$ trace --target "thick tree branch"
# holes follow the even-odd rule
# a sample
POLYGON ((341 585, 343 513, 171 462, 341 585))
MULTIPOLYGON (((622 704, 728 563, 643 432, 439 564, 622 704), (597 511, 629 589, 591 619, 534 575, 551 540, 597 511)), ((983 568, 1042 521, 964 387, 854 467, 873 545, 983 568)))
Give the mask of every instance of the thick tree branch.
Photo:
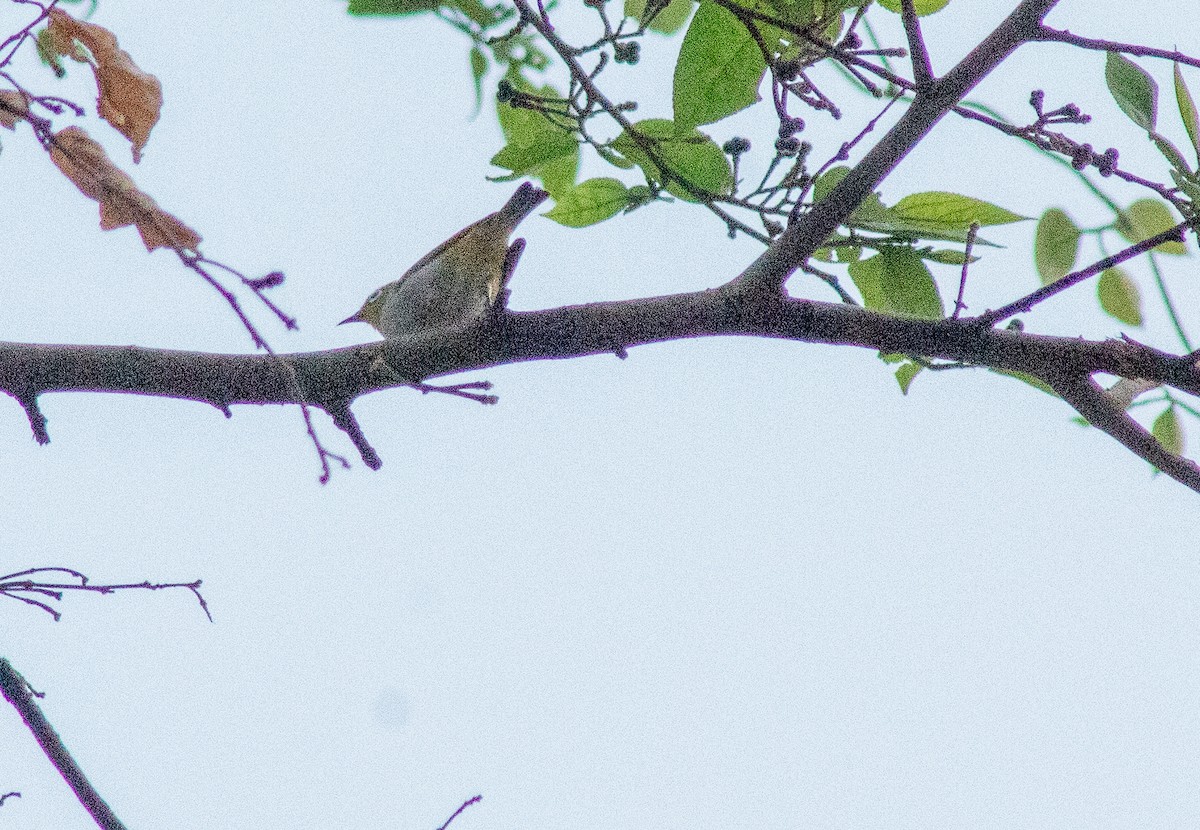
POLYGON ((1194 462, 1171 453, 1159 441, 1119 407, 1111 396, 1089 377, 1074 376, 1051 381, 1053 388, 1091 424, 1101 429, 1158 469, 1200 493, 1200 470, 1194 462))
MULTIPOLYGON (((725 335, 757 336, 839 345, 952 361, 1033 375, 1057 389, 1073 389, 1097 372, 1167 385, 1200 396, 1200 372, 1193 357, 1172 355, 1129 341, 1054 337, 980 326, 971 319, 920 320, 895 317, 852 306, 745 293, 732 284, 723 288, 652 298, 502 315, 491 325, 454 335, 375 343, 328 351, 279 355, 226 355, 131 347, 0 344, 0 389, 16 396, 61 391, 110 391, 200 400, 226 411, 233 404, 310 404, 325 409, 350 437, 370 467, 381 464, 349 412, 349 404, 360 395, 454 373, 531 360, 570 358, 603 353, 619 354, 629 347, 684 338, 725 335)), ((1151 463, 1171 474, 1170 465, 1161 459, 1151 463)))

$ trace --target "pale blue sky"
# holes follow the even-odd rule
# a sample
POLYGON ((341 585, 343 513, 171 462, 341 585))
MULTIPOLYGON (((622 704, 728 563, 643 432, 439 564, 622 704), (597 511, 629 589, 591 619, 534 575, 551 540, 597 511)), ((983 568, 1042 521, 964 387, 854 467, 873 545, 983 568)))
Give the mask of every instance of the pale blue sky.
MULTIPOLYGON (((1073 425, 1068 409, 1024 385, 978 371, 919 377, 907 398, 871 352, 730 337, 657 345, 616 357, 524 364, 484 372, 502 398, 497 408, 398 390, 361 399, 354 408, 385 467, 338 472, 325 488, 296 410, 240 407, 231 420, 195 403, 124 396, 51 395, 42 400, 53 443, 38 448, 16 403, 1 403, 0 573, 41 564, 74 566, 100 582, 204 579, 213 625, 184 592, 67 599, 61 623, 12 602, 0 605, 3 652, 46 697, 45 711, 121 817, 133 828, 435 828, 468 796, 484 794, 455 828, 619 828, 1180 827, 1200 823, 1200 684, 1194 494, 1161 477, 1102 434, 1073 425)), ((431 21, 350 21, 341 3, 101 3, 96 19, 164 83, 166 108, 135 177, 148 192, 203 233, 205 253, 250 272, 286 271, 275 298, 301 319, 298 335, 261 323, 281 352, 342 346, 371 338, 368 328, 333 325, 445 236, 501 204, 513 187, 484 181, 499 138, 490 113, 474 120, 463 41, 431 21)), ((133 231, 99 232, 95 208, 59 177, 25 130, 0 134, 0 227, 7 229, 3 339, 245 352, 250 343, 221 302, 163 251, 147 257, 133 231)), ((532 217, 511 304, 524 309, 714 287, 737 273, 757 251, 693 206, 650 208, 581 232, 532 217)), ((950 119, 883 186, 889 202, 913 190, 960 190, 1028 215, 1071 201, 1081 225, 1104 219, 1056 165, 950 119)), ((1102 55, 1028 46, 979 95, 1014 116, 1037 85, 1053 106, 1074 100, 1096 115, 1092 144, 1120 146, 1123 162, 1166 176, 1147 144, 1101 94, 1102 55)), ((0 808, 3 828, 91 826, 10 712, 0 717, 0 789, 24 793, 0 808)), ((1049 22, 1077 31, 1200 52, 1196 31, 1173 24, 1191 4, 1063 2, 1049 22)), ((977 310, 1032 289, 1031 222, 989 232, 1002 245, 974 270, 967 300, 977 310)), ((959 1, 927 23, 936 67, 943 70, 1001 16, 994 3, 959 1)), ((1121 331, 1085 294, 1057 299, 1026 320, 1033 331, 1105 337, 1121 331)), ((808 118, 824 156, 861 126, 862 102, 847 95, 847 121, 808 118)), ((1191 259, 1164 263, 1191 321, 1200 307, 1191 259)), ((91 104, 88 73, 75 67, 69 84, 38 87, 91 104)), ((713 135, 767 135, 770 127, 746 117, 713 135)), ((665 85, 643 96, 640 116, 666 115, 665 85)), ((645 46, 645 65, 668 67, 677 48, 645 46)), ((1159 313, 1137 337, 1172 347, 1159 313)), ((339 432, 318 416, 324 440, 351 455, 339 432)), ((826 300, 821 287, 798 282, 795 291, 826 300)))

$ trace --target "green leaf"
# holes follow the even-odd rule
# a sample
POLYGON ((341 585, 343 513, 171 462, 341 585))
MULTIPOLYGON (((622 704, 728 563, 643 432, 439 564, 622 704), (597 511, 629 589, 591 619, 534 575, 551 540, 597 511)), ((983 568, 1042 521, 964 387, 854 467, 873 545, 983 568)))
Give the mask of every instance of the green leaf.
POLYGON ((1188 198, 1194 202, 1200 202, 1200 183, 1195 174, 1181 174, 1179 171, 1172 169, 1170 173, 1175 184, 1188 198))
MULTIPOLYGON (((728 159, 719 146, 707 135, 696 130, 679 131, 671 120, 664 119, 647 119, 632 125, 669 172, 686 180, 702 193, 726 194, 732 191, 733 175, 728 159)), ((623 131, 612 143, 612 148, 642 168, 648 180, 661 183, 669 193, 685 201, 698 202, 703 200, 685 189, 674 176, 666 176, 656 163, 631 134, 623 131)))
MULTIPOLYGON (((872 193, 853 212, 845 224, 850 227, 893 236, 908 241, 923 239, 966 243, 970 219, 964 224, 952 216, 950 221, 932 221, 901 215, 896 209, 886 207, 877 193, 872 193)), ((915 211, 927 210, 933 213, 939 201, 950 207, 958 206, 960 213, 978 213, 994 220, 1009 216, 1017 218, 1004 221, 1017 221, 1024 218, 984 202, 955 194, 917 194, 909 201, 915 211), (943 200, 944 196, 952 197, 949 201, 943 200)), ((815 181, 813 187, 813 203, 822 202, 850 171, 848 167, 838 166, 828 170, 815 181)), ((982 246, 997 247, 994 243, 977 236, 974 243, 982 246)))
POLYGON ((766 65, 761 51, 750 33, 733 14, 712 2, 704 1, 700 5, 684 37, 674 72, 673 87, 674 118, 677 129, 685 130, 720 120, 759 101, 758 89, 766 70, 766 65))
POLYGON ((1191 169, 1187 162, 1179 151, 1170 140, 1156 133, 1152 133, 1150 137, 1160 152, 1168 161, 1174 169, 1186 173, 1192 173, 1191 169))
POLYGON ((836 166, 829 169, 818 177, 813 184, 812 197, 814 204, 819 203, 829 194, 837 184, 841 182, 850 171, 848 166, 836 166))
POLYGON ((1066 213, 1058 208, 1051 208, 1045 212, 1039 220, 1036 231, 1034 252, 1036 269, 1043 285, 1048 284, 1070 273, 1074 266, 1078 253, 1080 230, 1066 213))
MULTIPOLYGON (((672 34, 682 28, 692 10, 693 0, 671 0, 654 16, 647 29, 663 34, 672 34)), ((645 0, 625 0, 624 11, 625 16, 636 19, 640 24, 644 24, 648 5, 651 10, 662 5, 657 2, 649 3, 645 0)))
POLYGON ((1200 119, 1193 98, 1184 81, 1179 64, 1174 63, 1174 89, 1178 109, 1185 128, 1197 157, 1198 164, 1200 164, 1200 119))
POLYGON ((1114 266, 1103 271, 1100 276, 1097 289, 1101 307, 1107 314, 1128 325, 1141 326, 1143 322, 1140 293, 1136 284, 1124 270, 1114 266))
POLYGON ((1118 106, 1133 122, 1148 132, 1154 132, 1157 114, 1157 85, 1151 76, 1131 61, 1116 52, 1109 51, 1107 55, 1105 74, 1106 83, 1118 106))
POLYGON ((441 0, 349 0, 348 13, 355 16, 402 16, 436 10, 443 5, 449 5, 441 0))
POLYGON ((894 374, 903 394, 907 395, 913 379, 921 372, 923 367, 918 364, 911 362, 906 362, 898 367, 894 374))
MULTIPOLYGON (((888 235, 903 241, 932 240, 966 243, 969 230, 955 225, 915 221, 898 216, 890 209, 883 206, 877 195, 873 194, 861 206, 852 213, 846 224, 850 227, 888 235)), ((988 240, 976 235, 973 243, 977 246, 1000 247, 988 240)))
MULTIPOLYGON (((947 6, 950 0, 915 0, 914 5, 916 12, 918 16, 924 16, 932 14, 942 9, 947 6)), ((879 4, 886 9, 893 12, 900 13, 902 8, 900 0, 878 0, 879 4)))
MULTIPOLYGON (((1058 397, 1057 393, 1050 386, 1040 379, 1032 375, 1023 372, 998 369, 992 368, 992 372, 1017 379, 1051 396, 1058 397)), ((1084 421, 1082 425, 1087 426, 1088 422, 1084 421)))
POLYGON ((601 222, 615 215, 629 204, 629 194, 624 184, 614 178, 592 178, 581 183, 558 198, 554 207, 544 215, 560 224, 570 227, 583 227, 601 222))
POLYGON ((848 272, 860 295, 864 306, 869 309, 881 311, 891 311, 890 306, 883 292, 882 283, 882 259, 877 255, 872 257, 849 264, 848 272))
POLYGON ((942 303, 931 273, 918 254, 910 248, 897 246, 884 248, 876 256, 849 264, 848 270, 867 308, 910 317, 938 319, 944 316, 942 303))
POLYGON ((891 209, 894 214, 906 220, 951 226, 966 229, 973 223, 983 226, 998 225, 1027 220, 1028 218, 981 200, 955 193, 933 191, 913 194, 904 197, 891 209))
POLYGON ((1151 429, 1151 433, 1167 451, 1177 455, 1182 454, 1185 446, 1185 441, 1182 426, 1177 415, 1176 408, 1172 405, 1163 411, 1154 421, 1151 429))
MULTIPOLYGON (((962 266, 966 261, 966 256, 964 251, 949 249, 940 249, 927 254, 923 254, 923 258, 941 264, 962 266)), ((979 256, 972 256, 969 261, 973 263, 979 260, 979 256)))
MULTIPOLYGON (((1138 199, 1119 215, 1115 226, 1118 232, 1131 243, 1140 242, 1170 229, 1177 224, 1168 206, 1162 201, 1152 198, 1138 199)), ((1158 244, 1153 251, 1174 255, 1182 255, 1188 253, 1184 242, 1173 240, 1158 244)))
MULTIPOLYGON (((573 133, 550 121, 543 113, 498 102, 497 113, 502 131, 508 144, 490 159, 493 165, 508 169, 511 174, 505 180, 527 176, 539 179, 547 191, 556 199, 574 186, 580 157, 579 145, 573 133)), ((518 74, 510 72, 507 78, 511 85, 520 91, 548 98, 562 97, 553 87, 547 85, 539 89, 533 87, 518 74)))

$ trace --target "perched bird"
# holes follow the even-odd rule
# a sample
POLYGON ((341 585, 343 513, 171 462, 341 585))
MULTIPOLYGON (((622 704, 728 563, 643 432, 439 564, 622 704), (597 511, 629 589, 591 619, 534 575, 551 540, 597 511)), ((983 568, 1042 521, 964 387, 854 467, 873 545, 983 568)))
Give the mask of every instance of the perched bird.
POLYGON ((381 287, 371 294, 360 309, 341 323, 362 322, 370 324, 389 340, 433 330, 449 331, 465 327, 477 321, 493 309, 502 295, 524 245, 523 238, 508 244, 509 236, 519 223, 547 198, 547 193, 527 182, 522 184, 501 209, 466 227, 416 262, 402 277, 381 287))

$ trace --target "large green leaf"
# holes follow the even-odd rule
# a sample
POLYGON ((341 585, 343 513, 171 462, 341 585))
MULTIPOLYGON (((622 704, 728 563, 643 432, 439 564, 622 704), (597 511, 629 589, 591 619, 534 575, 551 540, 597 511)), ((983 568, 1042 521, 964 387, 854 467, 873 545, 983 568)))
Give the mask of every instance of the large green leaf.
POLYGON ((951 226, 966 229, 973 223, 984 226, 1005 224, 1025 220, 1029 218, 984 201, 956 193, 933 191, 913 194, 904 197, 891 209, 894 214, 906 220, 951 226))
POLYGON ((581 183, 558 198, 553 209, 545 214, 548 218, 568 227, 583 227, 603 221, 615 215, 629 205, 629 194, 624 184, 614 178, 592 178, 581 183))
POLYGON ((767 68, 762 53, 748 30, 733 14, 712 2, 706 0, 700 4, 683 40, 673 77, 673 104, 675 125, 680 130, 688 130, 702 124, 712 123, 750 106, 759 100, 758 89, 767 68))
MULTIPOLYGON (((510 170, 510 174, 505 180, 527 176, 539 179, 547 191, 555 198, 574 187, 580 156, 579 145, 573 133, 548 119, 543 113, 530 109, 514 107, 504 102, 497 102, 497 112, 502 131, 508 144, 491 158, 491 164, 510 170)), ((523 92, 549 98, 562 97, 553 87, 547 85, 538 90, 514 72, 509 74, 508 81, 513 87, 523 92)))
POLYGON ((887 247, 874 257, 849 264, 848 270, 867 308, 912 317, 938 319, 944 316, 942 302, 931 273, 917 253, 907 246, 887 247))
MULTIPOLYGON (((884 205, 878 194, 872 193, 853 212, 845 224, 850 227, 909 240, 935 240, 965 243, 971 220, 961 221, 966 216, 982 216, 991 220, 988 224, 999 224, 1001 219, 1005 221, 1017 221, 1024 218, 984 202, 955 194, 928 193, 906 197, 912 215, 903 215, 896 209, 905 204, 904 198, 894 209, 884 205), (921 216, 939 217, 943 219, 925 219, 921 216)), ((839 166, 827 171, 816 180, 813 189, 813 203, 823 200, 849 172, 849 167, 839 166)), ((977 236, 974 244, 995 247, 995 243, 977 236)))
POLYGON ((1071 272, 1077 259, 1080 235, 1080 230, 1066 213, 1058 208, 1051 208, 1044 213, 1037 224, 1034 253, 1036 270, 1043 284, 1051 283, 1071 272))
MULTIPOLYGON (((727 157, 716 143, 705 134, 694 129, 679 131, 670 119, 647 119, 632 125, 638 134, 669 172, 684 179, 702 193, 721 195, 731 192, 733 184, 732 170, 727 157)), ((686 201, 698 202, 702 200, 680 184, 673 176, 667 176, 632 134, 624 132, 612 142, 612 148, 642 168, 648 180, 662 184, 668 192, 686 201)))
POLYGON ((1122 111, 1136 124, 1149 132, 1155 132, 1157 112, 1157 85, 1151 76, 1131 61, 1118 53, 1110 51, 1107 55, 1105 77, 1108 88, 1122 111))

